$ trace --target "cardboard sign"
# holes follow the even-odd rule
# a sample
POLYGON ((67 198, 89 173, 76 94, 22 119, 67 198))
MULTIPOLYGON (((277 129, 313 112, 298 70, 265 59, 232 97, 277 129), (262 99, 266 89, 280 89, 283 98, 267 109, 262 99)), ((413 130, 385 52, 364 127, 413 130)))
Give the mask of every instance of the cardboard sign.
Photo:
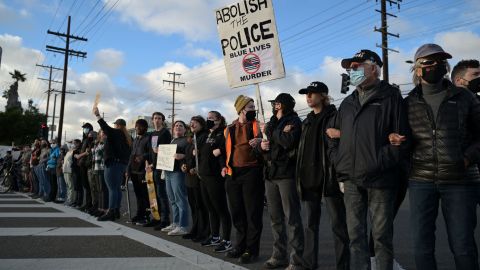
POLYGON ((239 87, 285 77, 285 71, 279 43, 275 20, 273 6, 271 0, 244 0, 215 11, 217 27, 219 34, 228 79, 230 87, 239 87))
POLYGON ((175 160, 174 155, 176 154, 177 146, 176 144, 159 144, 158 146, 157 159, 156 169, 169 171, 173 171, 174 169, 174 164, 175 160))

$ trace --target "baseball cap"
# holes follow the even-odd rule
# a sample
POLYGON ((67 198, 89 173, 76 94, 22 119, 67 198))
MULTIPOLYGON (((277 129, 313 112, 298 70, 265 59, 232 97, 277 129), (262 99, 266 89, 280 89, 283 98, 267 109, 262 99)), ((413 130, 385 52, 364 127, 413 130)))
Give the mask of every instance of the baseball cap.
POLYGON ((296 103, 294 99, 290 94, 286 93, 280 93, 274 100, 270 100, 267 102, 277 102, 282 104, 289 108, 293 109, 296 103))
POLYGON ((427 56, 436 55, 441 57, 444 59, 451 59, 452 57, 449 53, 445 52, 442 47, 436 44, 431 43, 427 43, 418 48, 415 54, 414 60, 417 61, 419 58, 423 58, 427 56))
POLYGON ((311 82, 309 86, 305 88, 299 90, 299 94, 316 93, 323 93, 328 94, 328 88, 324 83, 316 81, 312 82, 311 82))
POLYGON ((113 124, 121 125, 122 126, 126 126, 126 121, 123 119, 120 118, 116 120, 113 124))
POLYGON ((90 123, 86 122, 88 123, 84 123, 82 126, 82 128, 90 128, 88 129, 93 130, 93 127, 90 123))
POLYGON ((347 58, 342 60, 341 62, 341 66, 346 69, 349 68, 351 63, 353 62, 357 62, 361 63, 367 60, 369 60, 375 63, 382 68, 383 64, 380 57, 374 52, 370 50, 364 49, 363 49, 358 52, 351 58, 347 58))

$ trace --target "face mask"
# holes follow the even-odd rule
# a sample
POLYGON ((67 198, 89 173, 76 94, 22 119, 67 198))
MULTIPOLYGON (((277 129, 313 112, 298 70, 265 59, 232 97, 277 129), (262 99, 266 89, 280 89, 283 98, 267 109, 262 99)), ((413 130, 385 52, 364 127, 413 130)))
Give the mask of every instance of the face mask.
POLYGON ((88 134, 90 130, 88 128, 84 128, 83 131, 84 134, 88 134))
POLYGON ((206 128, 208 129, 212 129, 215 125, 215 121, 209 120, 207 120, 206 123, 206 128))
POLYGON ((51 144, 51 148, 54 148, 58 145, 55 144, 51 144))
POLYGON ((357 86, 364 82, 366 79, 366 77, 364 73, 364 68, 362 67, 360 67, 356 69, 358 70, 351 70, 349 71, 350 79, 350 84, 353 86, 357 86))
POLYGON ((256 117, 256 111, 247 111, 246 113, 246 117, 247 121, 253 121, 256 117))
POLYGON ((442 80, 445 75, 447 71, 446 65, 442 64, 437 64, 439 65, 428 67, 423 67, 422 70, 422 76, 423 80, 424 80, 430 84, 435 84, 442 80))
POLYGON ((473 92, 473 93, 477 93, 480 92, 480 77, 476 78, 472 80, 470 80, 468 86, 467 86, 469 90, 473 92))

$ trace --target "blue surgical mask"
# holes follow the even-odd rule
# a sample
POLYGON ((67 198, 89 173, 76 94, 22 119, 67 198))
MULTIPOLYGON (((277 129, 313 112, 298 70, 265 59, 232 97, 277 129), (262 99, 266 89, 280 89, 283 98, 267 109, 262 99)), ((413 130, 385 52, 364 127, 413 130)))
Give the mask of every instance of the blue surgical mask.
POLYGON ((89 132, 90 131, 89 128, 85 128, 84 127, 83 132, 86 136, 89 132))
POLYGON ((366 79, 366 77, 364 73, 364 67, 359 67, 355 70, 353 70, 353 69, 349 71, 350 80, 350 84, 353 86, 357 86, 364 82, 366 79))

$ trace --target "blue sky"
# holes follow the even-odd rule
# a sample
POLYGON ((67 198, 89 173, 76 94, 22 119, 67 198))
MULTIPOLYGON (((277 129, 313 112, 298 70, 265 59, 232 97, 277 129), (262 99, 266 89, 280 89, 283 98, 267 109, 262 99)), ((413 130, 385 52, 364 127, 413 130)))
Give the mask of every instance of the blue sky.
MULTIPOLYGON (((108 118, 122 117, 129 119, 156 111, 168 113, 167 109, 171 94, 161 80, 168 79, 167 72, 178 72, 183 74, 180 80, 186 83, 185 89, 177 95, 181 110, 178 117, 187 121, 194 114, 205 114, 212 109, 220 110, 230 121, 234 118, 233 101, 238 94, 254 95, 253 87, 233 89, 228 88, 213 10, 234 2, 225 0, 161 0, 76 0, 9 0, 0 0, 0 45, 4 49, 0 77, 0 85, 3 89, 12 82, 7 73, 16 68, 27 73, 28 82, 20 86, 20 96, 24 102, 32 97, 41 109, 46 110, 46 84, 35 78, 48 75, 43 70, 35 67, 35 63, 63 67, 63 56, 45 51, 45 44, 62 47, 64 42, 56 37, 46 34, 47 30, 66 32, 66 15, 71 14, 73 34, 87 37, 90 41, 73 43, 72 48, 88 52, 87 59, 70 58, 68 88, 87 92, 67 98, 65 126, 69 134, 79 134, 81 122, 93 121, 90 110, 96 91, 103 93, 100 107, 108 118)), ((380 25, 380 14, 374 10, 380 8, 380 4, 372 0, 323 1, 315 0, 294 1, 290 0, 273 0, 282 51, 286 69, 286 78, 261 84, 264 100, 270 99, 280 92, 288 92, 296 97, 299 110, 306 107, 302 96, 296 95, 296 91, 315 79, 326 82, 334 98, 339 102, 342 96, 339 92, 341 70, 339 62, 342 58, 351 56, 360 49, 366 48, 381 52, 375 45, 381 41, 380 34, 372 30, 380 25)), ((409 60, 420 45, 429 42, 437 42, 454 55, 453 64, 463 58, 480 58, 480 0, 403 0, 399 11, 395 5, 387 9, 399 18, 389 18, 390 32, 400 34, 400 38, 389 38, 390 47, 401 52, 390 54, 390 81, 402 84, 410 83, 410 74, 404 60, 409 60)), ((401 90, 408 90, 411 85, 405 85, 401 90)), ((54 78, 62 79, 59 72, 54 78)), ((1 99, 0 107, 6 102, 1 99)))

